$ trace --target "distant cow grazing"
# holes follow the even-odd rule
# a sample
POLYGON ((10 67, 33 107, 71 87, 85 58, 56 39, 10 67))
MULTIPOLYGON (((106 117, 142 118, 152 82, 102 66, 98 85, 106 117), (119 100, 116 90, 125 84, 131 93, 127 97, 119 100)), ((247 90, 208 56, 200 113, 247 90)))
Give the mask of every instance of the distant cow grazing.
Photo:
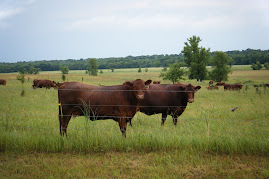
POLYGON ((149 85, 149 89, 145 92, 145 96, 143 102, 142 100, 139 107, 139 111, 148 115, 159 114, 157 113, 162 113, 162 123, 160 124, 164 125, 167 115, 171 115, 173 118, 173 122, 175 126, 177 123, 177 119, 185 110, 187 106, 188 102, 190 103, 194 102, 194 96, 195 92, 199 90, 202 87, 198 86, 194 86, 190 84, 186 85, 159 84, 161 85, 151 84, 153 85, 149 85))
POLYGON ((2 79, 0 79, 0 85, 6 85, 6 80, 2 79))
POLYGON ((225 82, 217 82, 215 86, 224 86, 225 84, 225 82))
POLYGON ((243 85, 238 83, 236 84, 225 84, 224 86, 224 90, 238 90, 242 89, 243 85))
POLYGON ((267 83, 263 84, 267 87, 269 87, 269 83, 267 83))
POLYGON ((210 80, 209 83, 209 85, 213 85, 213 80, 210 80))
POLYGON ((132 82, 128 81, 123 85, 109 86, 96 86, 84 84, 76 82, 66 82, 61 85, 58 90, 59 108, 60 135, 67 135, 67 130, 68 124, 72 116, 87 116, 89 113, 89 120, 95 120, 112 119, 119 123, 120 130, 126 138, 126 130, 127 124, 133 117, 136 113, 138 109, 137 104, 144 99, 144 94, 146 90, 146 86, 150 84, 152 81, 148 79, 145 83, 142 79, 138 79, 132 82))
POLYGON ((153 81, 153 84, 160 84, 160 81, 153 81))
POLYGON ((33 81, 33 85, 32 86, 35 90, 35 88, 39 88, 46 87, 44 88, 49 89, 51 87, 56 88, 57 86, 56 82, 55 81, 47 80, 34 79, 33 81))

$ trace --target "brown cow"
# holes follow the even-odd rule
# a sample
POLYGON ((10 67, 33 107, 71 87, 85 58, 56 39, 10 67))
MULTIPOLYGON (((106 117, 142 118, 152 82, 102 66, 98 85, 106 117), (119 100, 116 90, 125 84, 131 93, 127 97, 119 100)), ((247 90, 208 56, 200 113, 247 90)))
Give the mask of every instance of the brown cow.
POLYGON ((224 86, 225 84, 225 82, 217 82, 215 86, 224 86))
POLYGON ((45 87, 46 89, 50 89, 50 87, 56 88, 57 86, 56 82, 55 81, 47 80, 34 79, 33 82, 33 86, 32 84, 33 89, 45 87))
POLYGON ((153 85, 149 85, 149 89, 145 92, 145 97, 143 101, 141 101, 141 103, 139 107, 139 111, 148 115, 159 114, 157 113, 162 113, 162 123, 160 124, 164 125, 167 115, 171 115, 173 118, 173 122, 175 126, 177 123, 177 118, 183 113, 187 106, 188 102, 190 103, 194 102, 194 96, 195 92, 199 90, 201 88, 200 86, 196 86, 196 87, 190 84, 186 85, 181 85, 163 84, 157 85, 151 84, 153 85))
POLYGON ((242 89, 243 85, 242 85, 238 83, 236 84, 224 84, 224 90, 238 90, 242 89))
POLYGON ((6 85, 6 80, 2 79, 0 79, 0 85, 6 85))
POLYGON ((209 85, 213 85, 213 80, 210 80, 209 83, 209 85))
POLYGON ((219 90, 219 87, 217 86, 208 86, 207 89, 210 90, 214 90, 212 89, 219 90))
POLYGON ((160 84, 160 81, 153 81, 153 84, 160 84))
POLYGON ((269 87, 269 83, 267 83, 263 84, 267 87, 269 87))
POLYGON ((89 115, 90 120, 112 119, 118 122, 122 134, 126 137, 126 132, 127 122, 129 122, 136 113, 138 109, 137 106, 140 101, 144 99, 144 95, 146 88, 152 81, 148 79, 145 83, 142 79, 138 79, 132 82, 125 82, 125 85, 107 86, 96 86, 84 84, 76 82, 66 82, 60 86, 58 92, 59 108, 60 135, 66 135, 66 131, 70 120, 72 116, 85 116, 89 115))

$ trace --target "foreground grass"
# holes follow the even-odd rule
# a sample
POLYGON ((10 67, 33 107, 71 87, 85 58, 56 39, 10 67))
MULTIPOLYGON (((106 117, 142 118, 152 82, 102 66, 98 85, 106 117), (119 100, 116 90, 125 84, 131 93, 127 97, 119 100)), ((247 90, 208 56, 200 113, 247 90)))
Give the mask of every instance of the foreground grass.
POLYGON ((33 153, 27 154, 9 153, 0 153, 0 168, 1 178, 269 178, 269 158, 257 155, 219 155, 204 153, 203 152, 195 153, 184 152, 175 150, 177 151, 163 152, 139 153, 134 152, 122 153, 115 152, 82 154, 74 153, 33 153))

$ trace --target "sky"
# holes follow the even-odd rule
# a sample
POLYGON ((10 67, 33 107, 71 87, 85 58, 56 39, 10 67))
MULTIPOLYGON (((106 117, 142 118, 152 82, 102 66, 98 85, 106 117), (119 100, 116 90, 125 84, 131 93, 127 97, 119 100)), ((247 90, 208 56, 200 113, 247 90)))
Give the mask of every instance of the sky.
POLYGON ((34 61, 39 60, 58 60, 88 58, 98 58, 119 57, 161 54, 179 54, 183 49, 188 38, 194 35, 199 36, 202 40, 198 45, 214 51, 244 50, 248 48, 265 50, 269 50, 269 0, 263 0, 143 0, 32 0, 0 0, 0 62, 34 61))

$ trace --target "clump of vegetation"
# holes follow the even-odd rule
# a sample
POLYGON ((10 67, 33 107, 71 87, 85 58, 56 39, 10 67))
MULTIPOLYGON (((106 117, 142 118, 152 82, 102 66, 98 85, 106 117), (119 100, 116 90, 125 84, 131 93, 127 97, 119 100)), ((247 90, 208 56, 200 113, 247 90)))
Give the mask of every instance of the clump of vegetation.
POLYGON ((265 63, 264 64, 264 68, 267 70, 269 70, 269 63, 267 62, 265 63))
POLYGON ((215 52, 211 60, 211 63, 209 63, 213 66, 213 70, 209 73, 209 75, 212 80, 220 82, 221 81, 227 81, 228 79, 228 74, 230 71, 230 67, 228 66, 228 62, 233 60, 229 57, 223 52, 217 51, 219 52, 215 52))
POLYGON ((61 69, 62 74, 68 74, 69 70, 68 66, 62 66, 61 69))
POLYGON ((171 65, 170 65, 168 70, 165 72, 161 72, 160 77, 164 79, 162 80, 169 80, 174 84, 178 82, 182 79, 184 79, 183 77, 186 73, 182 67, 183 67, 183 64, 181 63, 175 63, 171 65))
POLYGON ((98 72, 97 67, 98 69, 97 60, 95 58, 91 58, 92 59, 89 59, 88 74, 93 76, 97 76, 97 70, 98 72))
POLYGON ((255 65, 254 62, 251 66, 252 69, 254 70, 258 70, 262 69, 262 66, 260 62, 258 60, 255 65))
POLYGON ((17 77, 17 81, 18 79, 20 81, 22 85, 22 89, 21 96, 24 96, 25 94, 24 86, 23 85, 25 81, 25 74, 24 73, 20 73, 17 77))
POLYGON ((68 74, 69 70, 70 69, 66 66, 62 66, 61 68, 62 76, 62 81, 65 81, 66 79, 65 73, 66 74, 68 74))

